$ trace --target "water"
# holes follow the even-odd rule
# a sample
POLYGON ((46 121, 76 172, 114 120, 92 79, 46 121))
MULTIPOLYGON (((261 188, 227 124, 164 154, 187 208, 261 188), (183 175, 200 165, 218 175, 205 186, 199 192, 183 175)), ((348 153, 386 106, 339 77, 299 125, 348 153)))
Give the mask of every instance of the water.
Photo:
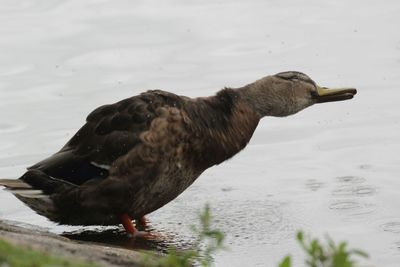
MULTIPOLYGON (((355 99, 340 103, 317 105, 289 118, 267 118, 262 121, 247 149, 229 161, 205 172, 200 179, 177 199, 149 216, 151 227, 162 235, 161 241, 136 245, 161 250, 171 244, 184 247, 192 241, 189 226, 196 220, 197 214, 206 202, 211 204, 216 226, 225 232, 229 249, 216 255, 216 266, 274 266, 288 252, 295 256, 295 266, 301 266, 301 253, 294 239, 295 230, 301 229, 319 236, 328 233, 338 240, 347 239, 351 246, 364 249, 372 255, 371 263, 380 266, 397 266, 400 259, 400 229, 399 188, 400 112, 399 101, 400 61, 399 2, 393 0, 382 2, 369 0, 333 1, 229 1, 89 1, 1 0, 0 15, 0 171, 1 177, 18 177, 26 167, 57 151, 83 123, 86 115, 97 106, 116 101, 148 89, 159 88, 190 96, 206 96, 225 86, 240 86, 267 75, 287 70, 298 70, 306 73, 323 86, 355 86, 359 92, 355 99)), ((102 235, 81 233, 82 229, 56 225, 35 214, 5 191, 0 191, 0 217, 46 227, 56 233, 66 232, 78 239, 107 242, 119 246, 132 247, 116 229, 109 229, 102 235)))

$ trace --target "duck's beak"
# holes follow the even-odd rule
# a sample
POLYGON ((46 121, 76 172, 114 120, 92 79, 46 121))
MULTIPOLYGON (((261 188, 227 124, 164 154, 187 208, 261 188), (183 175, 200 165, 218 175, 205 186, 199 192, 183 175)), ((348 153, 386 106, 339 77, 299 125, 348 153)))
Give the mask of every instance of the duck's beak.
POLYGON ((313 96, 313 97, 316 101, 316 103, 320 103, 338 101, 347 100, 353 98, 357 91, 355 88, 341 88, 329 89, 331 88, 316 86, 317 89, 313 96))

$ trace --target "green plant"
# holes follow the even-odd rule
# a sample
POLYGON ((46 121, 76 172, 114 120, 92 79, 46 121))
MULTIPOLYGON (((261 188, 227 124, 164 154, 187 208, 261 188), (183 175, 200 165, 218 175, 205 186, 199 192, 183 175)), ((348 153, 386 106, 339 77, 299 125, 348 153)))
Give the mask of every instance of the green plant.
POLYGON ((0 266, 21 267, 80 267, 95 267, 96 265, 89 263, 78 262, 74 260, 70 260, 65 258, 60 258, 56 257, 30 249, 25 248, 16 246, 9 243, 4 240, 0 239, 0 266))
MULTIPOLYGON (((297 232, 297 240, 302 248, 306 254, 306 262, 307 266, 312 267, 353 267, 357 266, 357 262, 353 258, 353 256, 357 256, 367 258, 369 255, 362 251, 354 249, 347 249, 347 242, 341 242, 337 245, 331 238, 327 237, 327 244, 323 245, 318 239, 312 239, 304 235, 302 231, 297 232)), ((291 267, 291 257, 287 255, 282 261, 278 267, 291 267)))
POLYGON ((206 205, 200 216, 200 227, 192 226, 192 230, 196 237, 196 240, 192 249, 184 252, 179 252, 174 248, 169 249, 167 256, 161 258, 155 259, 154 255, 149 255, 145 258, 144 263, 145 266, 158 267, 187 267, 195 265, 204 267, 208 267, 212 265, 213 259, 212 255, 223 248, 224 234, 218 230, 212 228, 211 223, 212 219, 209 205, 206 205))
POLYGON ((206 205, 203 211, 200 215, 200 228, 195 227, 197 226, 192 226, 192 231, 196 234, 197 238, 196 246, 198 249, 198 259, 200 260, 201 266, 206 267, 211 265, 213 261, 212 255, 219 250, 223 248, 224 234, 220 231, 216 229, 212 229, 211 224, 211 216, 210 209, 209 205, 206 205), (205 248, 201 250, 201 244, 205 243, 205 248))

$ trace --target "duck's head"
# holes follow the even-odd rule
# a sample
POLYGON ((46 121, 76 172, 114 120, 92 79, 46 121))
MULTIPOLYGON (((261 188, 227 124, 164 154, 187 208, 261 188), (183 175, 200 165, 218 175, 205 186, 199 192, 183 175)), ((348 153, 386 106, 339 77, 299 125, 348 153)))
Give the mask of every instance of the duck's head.
POLYGON ((261 117, 268 116, 275 116, 279 117, 292 115, 314 104, 352 99, 357 92, 355 88, 337 88, 333 89, 319 86, 309 77, 305 74, 299 72, 289 71, 270 76, 265 77, 240 89, 242 95, 261 117))

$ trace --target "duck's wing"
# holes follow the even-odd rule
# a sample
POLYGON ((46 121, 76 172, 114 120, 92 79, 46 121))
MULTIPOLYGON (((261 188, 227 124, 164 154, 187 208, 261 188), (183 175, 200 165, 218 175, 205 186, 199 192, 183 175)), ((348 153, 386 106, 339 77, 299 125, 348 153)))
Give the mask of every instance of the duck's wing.
POLYGON ((94 179, 103 179, 109 175, 109 171, 115 161, 122 156, 125 155, 136 146, 142 142, 140 138, 141 134, 149 129, 152 120, 157 116, 156 111, 159 107, 166 106, 174 106, 179 108, 182 103, 182 99, 176 95, 162 91, 154 90, 118 102, 113 104, 101 106, 89 114, 85 124, 59 152, 47 158, 28 168, 30 170, 39 170, 52 177, 64 180, 73 184, 80 185, 94 179))
POLYGON ((21 183, 3 182, 20 199, 37 212, 59 223, 80 225, 103 224, 119 224, 122 215, 127 214, 132 218, 138 218, 161 207, 173 199, 186 189, 198 176, 202 171, 195 169, 192 157, 193 153, 191 122, 185 110, 179 107, 179 103, 169 103, 165 100, 155 108, 150 108, 159 98, 150 93, 151 99, 147 103, 141 95, 139 99, 130 100, 130 103, 140 103, 141 109, 140 115, 144 115, 146 119, 138 123, 131 124, 123 123, 126 128, 119 128, 115 130, 116 125, 111 127, 113 118, 126 115, 130 108, 113 108, 111 113, 98 115, 96 111, 90 115, 86 124, 67 144, 59 153, 35 165, 20 179, 21 183), (107 177, 98 179, 99 171, 88 172, 84 167, 94 163, 100 170, 105 169, 97 165, 107 165, 107 177), (91 150, 90 146, 98 149, 91 150), (125 140, 124 136, 131 137, 125 140), (108 143, 110 147, 106 150, 108 143))
POLYGON ((65 224, 115 224, 119 222, 121 214, 127 214, 131 218, 138 218, 159 208, 173 199, 186 189, 198 176, 201 170, 196 169, 190 155, 194 155, 191 141, 190 120, 184 110, 169 105, 164 107, 160 107, 155 110, 155 117, 145 129, 138 136, 139 140, 135 146, 126 153, 117 158, 111 165, 108 171, 109 175, 104 179, 97 179, 92 182, 88 182, 65 191, 53 194, 52 199, 57 210, 61 211, 55 220, 65 224))

